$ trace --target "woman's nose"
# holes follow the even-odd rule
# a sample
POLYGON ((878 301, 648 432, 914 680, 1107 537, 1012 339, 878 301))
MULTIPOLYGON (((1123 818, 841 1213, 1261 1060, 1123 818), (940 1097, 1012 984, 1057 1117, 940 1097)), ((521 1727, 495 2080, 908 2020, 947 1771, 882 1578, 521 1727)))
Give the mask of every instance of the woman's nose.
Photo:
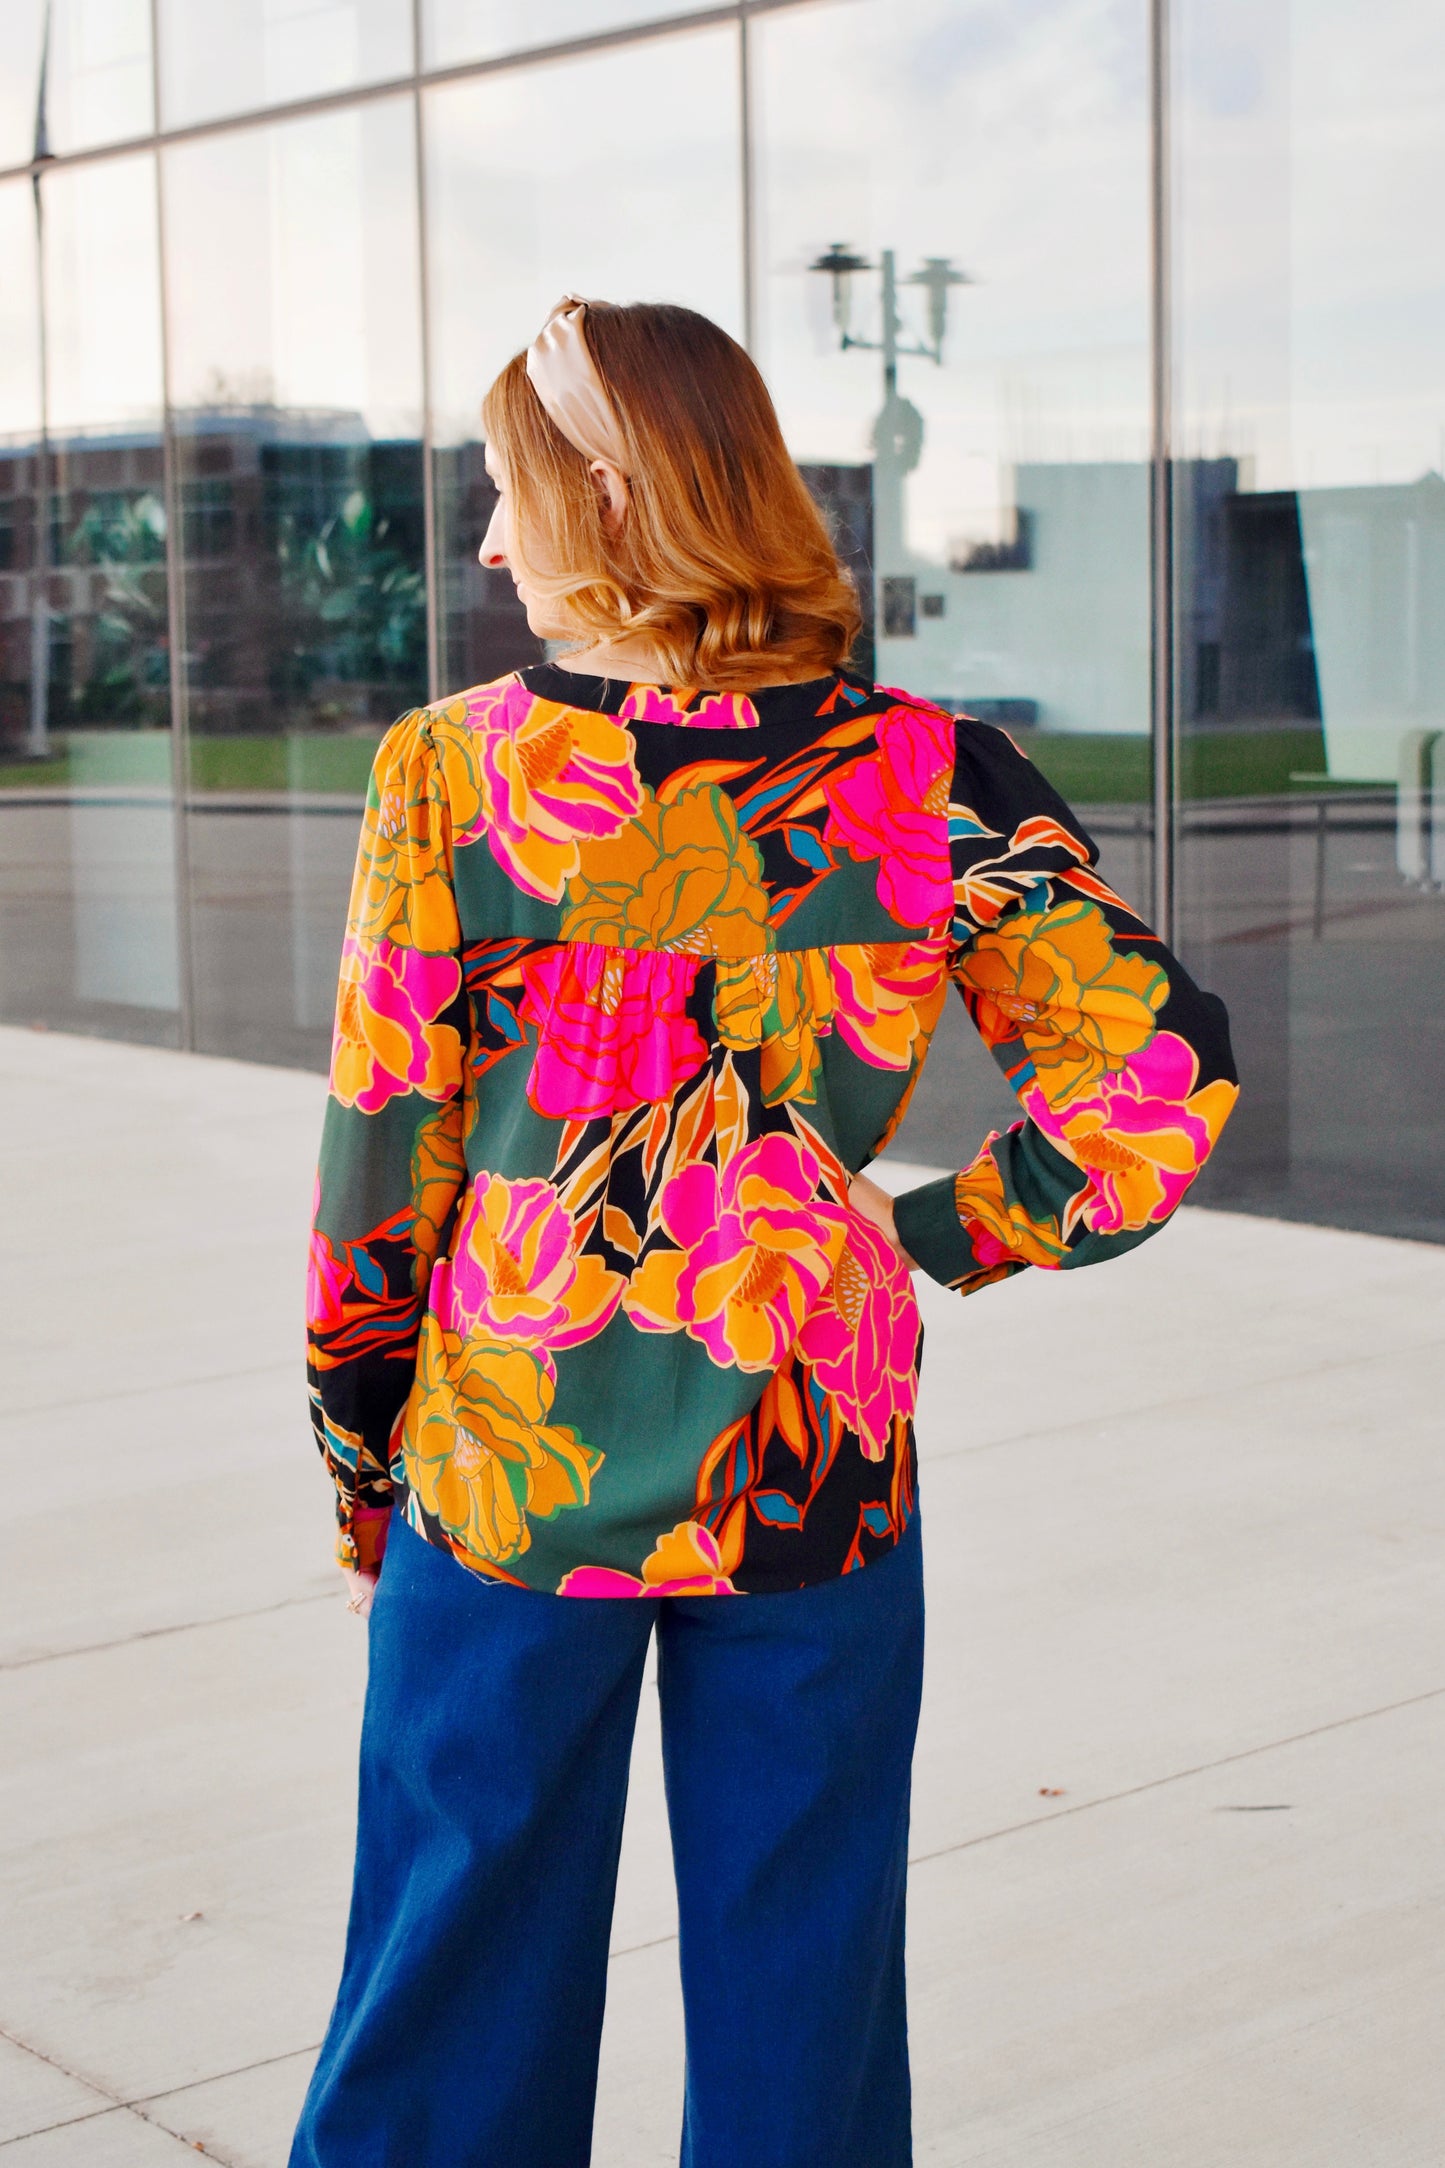
POLYGON ((479 561, 482 566, 489 569, 504 569, 507 563, 503 528, 502 507, 500 501, 494 509, 478 553, 479 561))

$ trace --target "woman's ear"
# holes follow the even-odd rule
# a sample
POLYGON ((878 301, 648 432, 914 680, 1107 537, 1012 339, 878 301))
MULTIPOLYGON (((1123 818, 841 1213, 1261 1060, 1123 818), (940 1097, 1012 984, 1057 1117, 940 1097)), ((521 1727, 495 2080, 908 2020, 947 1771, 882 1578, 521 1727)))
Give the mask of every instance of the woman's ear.
POLYGON ((619 530, 628 508, 630 497, 626 478, 617 467, 605 460, 597 459, 590 464, 589 471, 598 495, 604 529, 611 534, 619 530))

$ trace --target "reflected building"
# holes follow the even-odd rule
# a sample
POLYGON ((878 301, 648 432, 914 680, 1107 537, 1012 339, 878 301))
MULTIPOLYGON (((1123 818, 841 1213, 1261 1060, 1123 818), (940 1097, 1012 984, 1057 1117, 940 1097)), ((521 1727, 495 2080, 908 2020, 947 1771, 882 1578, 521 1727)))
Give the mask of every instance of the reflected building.
MULTIPOLYGON (((480 395, 565 289, 697 306, 749 346, 769 380, 792 451, 857 583, 865 621, 856 667, 1009 730, 1085 814, 1108 877, 1152 914, 1235 1014, 1245 1097, 1200 1187, 1213 1203, 1445 1240, 1445 315, 1427 222, 1445 164, 1445 29, 1414 0, 1386 0, 1359 26, 1262 0, 1171 0, 1175 214, 1164 235, 1172 308, 1151 330, 1149 11, 1101 20, 1090 0, 743 0, 727 9, 635 0, 331 0, 302 11, 233 0, 106 13, 64 0, 12 0, 0 36, 0 1012, 7 1020, 321 1067, 361 798, 379 734, 406 707, 536 658, 511 582, 475 561, 494 500, 480 435, 480 395), (851 265, 847 307, 814 266, 851 265)), ((957 1014, 899 1142, 912 1158, 957 1165, 1014 1106, 957 1014)))

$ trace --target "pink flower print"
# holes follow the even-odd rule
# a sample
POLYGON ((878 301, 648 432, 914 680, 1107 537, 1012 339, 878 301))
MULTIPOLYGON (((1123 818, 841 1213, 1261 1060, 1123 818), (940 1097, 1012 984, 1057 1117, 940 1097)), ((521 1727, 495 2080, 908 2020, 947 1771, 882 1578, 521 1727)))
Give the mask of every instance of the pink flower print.
POLYGON ((338 1257, 328 1237, 313 1225, 310 1238, 307 1275, 307 1324, 317 1334, 335 1331, 346 1322, 344 1299, 352 1277, 349 1263, 345 1256, 338 1257))
POLYGON ((707 1048, 686 1008, 700 967, 698 958, 676 953, 579 943, 542 952, 524 965, 525 994, 520 1014, 538 1025, 538 1045, 528 1086, 530 1102, 544 1116, 561 1119, 586 1119, 672 1098, 677 1087, 707 1061, 707 1048))
POLYGON ((876 722, 877 752, 863 757, 824 786, 829 808, 827 840, 845 844, 855 860, 878 859, 877 894, 886 911, 904 925, 937 929, 948 921, 953 900, 948 831, 948 803, 955 755, 952 719, 928 707, 899 706, 886 711, 876 722))
POLYGON ((414 1090, 435 1101, 450 1098, 460 1086, 462 1042, 456 1028, 436 1021, 455 999, 461 987, 461 966, 453 955, 429 955, 384 939, 372 942, 350 936, 344 943, 331 1069, 331 1093, 341 1104, 374 1114, 393 1098, 414 1090))
POLYGON ((620 719, 626 720, 715 729, 745 729, 758 727, 760 720, 756 706, 742 693, 709 692, 694 709, 687 704, 696 697, 694 689, 635 685, 630 688, 619 712, 620 719))
POLYGON ((610 1319, 621 1296, 623 1281, 592 1255, 578 1255, 572 1218, 550 1183, 539 1178, 508 1179, 484 1172, 477 1175, 466 1202, 448 1255, 435 1266, 428 1304, 444 1331, 503 1345, 540 1350, 544 1357, 596 1335, 610 1319))
POLYGON ((859 1215, 849 1212, 845 1245, 823 1299, 806 1320, 798 1339, 798 1351, 811 1366, 817 1379, 831 1392, 848 1426, 858 1434, 864 1458, 877 1461, 886 1457, 896 1416, 912 1417, 916 1402, 916 1363, 920 1318, 909 1267, 885 1236, 859 1215))
POLYGON ((1212 1148, 1236 1097, 1236 1088, 1222 1079, 1196 1092, 1197 1056, 1186 1040, 1161 1030, 1118 1068, 1102 1072, 1087 1096, 1070 1099, 1066 1109, 1052 1109, 1036 1082, 1020 1096, 1027 1114, 1091 1179, 1081 1207, 1084 1224, 1096 1233, 1110 1234, 1168 1219, 1212 1148))
POLYGON ((966 1217, 964 1224, 972 1242, 976 1261, 979 1267, 990 1269, 1001 1264, 1017 1264, 1019 1254, 1004 1243, 979 1220, 966 1217))
POLYGON ((721 1554, 712 1533, 697 1523, 685 1521, 663 1536, 644 1563, 641 1578, 609 1567, 584 1566, 571 1570, 559 1585, 557 1594, 575 1597, 640 1597, 644 1596, 737 1594, 732 1581, 723 1573, 721 1554))
POLYGON ((535 897, 557 903, 579 863, 579 847, 583 841, 616 836, 641 807, 644 795, 629 733, 613 718, 533 697, 516 678, 497 686, 482 687, 465 697, 464 711, 476 758, 477 814, 454 836, 458 845, 484 838, 498 863, 516 885, 535 897))
POLYGON ((702 1161, 685 1168, 665 1185, 659 1206, 663 1227, 680 1249, 652 1252, 632 1278, 623 1304, 634 1323, 644 1330, 684 1330, 703 1343, 715 1364, 753 1372, 775 1369, 793 1343, 804 1320, 831 1277, 846 1234, 843 1208, 817 1197, 822 1168, 816 1155, 794 1136, 774 1132, 743 1146, 721 1169, 702 1161))

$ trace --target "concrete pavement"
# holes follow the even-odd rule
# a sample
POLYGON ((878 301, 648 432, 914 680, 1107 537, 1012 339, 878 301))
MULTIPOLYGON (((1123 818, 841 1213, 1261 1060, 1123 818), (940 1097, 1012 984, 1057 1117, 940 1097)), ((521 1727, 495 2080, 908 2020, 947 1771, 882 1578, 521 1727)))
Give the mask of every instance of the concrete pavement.
MULTIPOLYGON (((964 1304, 925 1290, 930 1345, 920 1423, 930 1619, 929 1677, 917 1776, 910 1944, 919 2161, 973 2168, 1438 2168, 1445 2159, 1439 1803, 1445 1725, 1445 1487, 1440 1458, 1445 1249, 1190 1211, 1161 1240, 1099 1272, 1026 1276, 964 1304)), ((0 2168, 153 2168, 203 2153, 239 2168, 279 2168, 340 1962, 364 1643, 328 1567, 329 1499, 306 1434, 297 1353, 304 1229, 322 1088, 315 1076, 36 1033, 0 1031, 0 1193, 5 1197, 3 1446, 9 1489, 0 1563, 0 2168)), ((603 2168, 675 2162, 681 2083, 680 2019, 654 1707, 645 1696, 618 1903, 595 2160, 603 2168)))

